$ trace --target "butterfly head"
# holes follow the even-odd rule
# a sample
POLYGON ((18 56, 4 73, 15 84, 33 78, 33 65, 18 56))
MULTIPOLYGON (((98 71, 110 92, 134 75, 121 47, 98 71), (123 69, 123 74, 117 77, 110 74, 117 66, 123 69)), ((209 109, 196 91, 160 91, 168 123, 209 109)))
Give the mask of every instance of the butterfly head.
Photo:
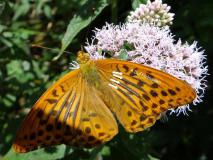
POLYGON ((87 63, 90 59, 90 55, 87 53, 82 51, 78 51, 77 56, 77 61, 79 64, 83 64, 87 63))

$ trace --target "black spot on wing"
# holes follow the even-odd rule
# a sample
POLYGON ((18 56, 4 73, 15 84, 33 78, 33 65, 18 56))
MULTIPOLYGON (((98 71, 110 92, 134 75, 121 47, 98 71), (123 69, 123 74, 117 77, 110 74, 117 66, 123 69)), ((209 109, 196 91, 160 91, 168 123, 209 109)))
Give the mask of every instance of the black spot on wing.
POLYGON ((124 67, 126 74, 129 70, 129 67, 127 65, 123 65, 123 69, 124 67))

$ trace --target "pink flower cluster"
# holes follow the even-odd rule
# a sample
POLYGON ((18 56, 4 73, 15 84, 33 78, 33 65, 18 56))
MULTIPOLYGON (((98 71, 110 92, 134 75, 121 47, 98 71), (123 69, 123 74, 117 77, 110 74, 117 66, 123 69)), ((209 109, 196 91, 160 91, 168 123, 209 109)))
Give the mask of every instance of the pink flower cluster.
MULTIPOLYGON (((178 78, 187 81, 195 89, 197 93, 197 97, 192 104, 196 105, 198 103, 202 102, 202 98, 206 87, 206 79, 208 69, 205 63, 206 61, 206 56, 204 55, 204 51, 197 47, 197 42, 191 43, 193 44, 184 43, 180 40, 176 41, 173 35, 168 27, 160 27, 151 23, 128 22, 120 25, 107 24, 100 29, 95 29, 94 36, 91 41, 86 44, 85 48, 90 55, 92 59, 99 59, 105 57, 101 53, 105 51, 109 52, 112 57, 118 57, 124 50, 128 57, 128 60, 132 61, 136 63, 143 64, 157 69, 162 70, 178 78), (131 46, 130 50, 123 48, 126 43, 131 46)), ((178 114, 183 113, 187 114, 187 109, 190 110, 189 105, 184 106, 180 106, 177 110, 171 110, 172 114, 174 112, 178 114)))
POLYGON ((153 24, 160 27, 168 25, 171 25, 173 20, 174 15, 173 13, 169 13, 171 7, 166 4, 162 4, 162 0, 156 0, 153 2, 152 2, 149 0, 146 5, 144 4, 140 4, 140 6, 134 11, 130 12, 130 14, 127 18, 129 22, 146 23, 153 24))

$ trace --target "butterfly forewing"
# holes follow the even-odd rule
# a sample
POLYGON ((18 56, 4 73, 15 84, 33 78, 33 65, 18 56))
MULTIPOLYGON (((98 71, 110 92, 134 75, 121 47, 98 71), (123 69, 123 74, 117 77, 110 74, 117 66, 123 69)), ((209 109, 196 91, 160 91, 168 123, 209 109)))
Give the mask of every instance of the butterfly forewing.
POLYGON ((73 96, 72 92, 77 85, 78 80, 80 76, 79 74, 79 70, 75 71, 70 73, 66 75, 58 81, 43 94, 33 107, 32 109, 25 119, 16 136, 15 143, 14 141, 13 148, 18 152, 27 152, 35 149, 39 146, 48 146, 52 144, 60 144, 59 140, 54 138, 54 136, 59 137, 58 131, 62 136, 62 131, 60 131, 61 126, 63 121, 59 117, 63 117, 67 106, 67 102, 71 100, 73 96))
POLYGON ((114 102, 112 109, 115 113, 117 117, 126 130, 130 132, 135 132, 143 130, 150 126, 154 124, 156 120, 160 118, 160 114, 165 111, 171 108, 176 108, 179 106, 187 104, 192 102, 196 95, 194 89, 191 88, 189 84, 170 75, 155 69, 146 66, 124 61, 116 60, 99 60, 95 62, 100 73, 108 83, 115 95, 112 97, 116 97, 121 103, 118 105, 114 102))

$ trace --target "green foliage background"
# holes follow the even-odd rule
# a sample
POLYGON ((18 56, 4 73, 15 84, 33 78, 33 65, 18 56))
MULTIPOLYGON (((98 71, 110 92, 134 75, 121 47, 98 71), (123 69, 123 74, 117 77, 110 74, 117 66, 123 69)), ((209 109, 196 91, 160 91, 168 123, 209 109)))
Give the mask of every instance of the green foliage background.
MULTIPOLYGON (((169 116, 169 121, 166 123, 158 122, 149 130, 141 133, 133 134, 128 134, 121 128, 119 133, 112 141, 101 147, 91 150, 77 149, 63 145, 38 150, 25 154, 15 154, 10 148, 17 129, 26 114, 45 89, 49 86, 62 75, 68 72, 69 62, 75 59, 75 54, 81 47, 92 35, 92 31, 95 27, 99 28, 107 22, 117 24, 124 21, 129 12, 140 3, 144 3, 145 0, 67 0, 60 1, 52 0, 14 0, 12 1, 0 0, 0 159, 11 160, 34 160, 79 159, 98 159, 102 158, 108 160, 121 159, 125 160, 132 159, 136 160, 145 159, 173 159, 171 160, 185 159, 202 160, 213 159, 213 111, 211 98, 212 94, 211 86, 212 76, 208 77, 209 85, 203 102, 197 106, 192 108, 193 112, 188 116, 169 116), (32 47, 31 44, 40 44, 57 50, 48 50, 32 47), (72 53, 63 53, 64 49, 72 53)), ((181 38, 190 42, 196 40, 206 51, 210 75, 212 70, 213 37, 213 4, 211 0, 167 0, 163 2, 170 4, 172 8, 172 12, 176 13, 174 24, 171 29, 176 36, 176 39, 181 38)))

